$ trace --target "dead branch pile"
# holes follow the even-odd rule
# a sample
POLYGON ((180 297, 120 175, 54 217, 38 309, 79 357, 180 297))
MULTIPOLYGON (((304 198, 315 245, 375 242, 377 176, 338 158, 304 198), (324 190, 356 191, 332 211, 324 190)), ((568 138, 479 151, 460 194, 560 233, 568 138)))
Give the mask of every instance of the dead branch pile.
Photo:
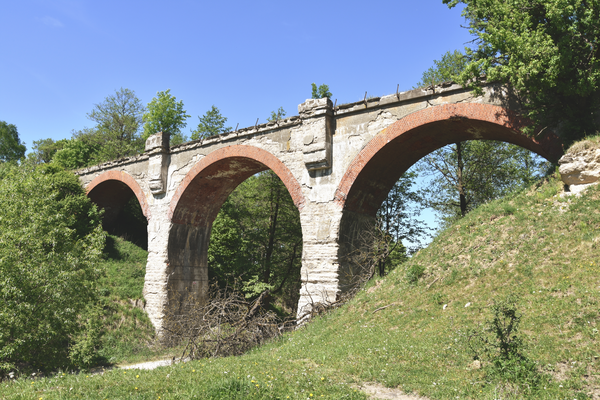
POLYGON ((274 313, 264 309, 270 292, 264 291, 255 301, 250 302, 245 299, 242 293, 234 288, 220 288, 214 283, 210 289, 208 301, 202 304, 191 296, 184 300, 177 311, 170 307, 165 316, 165 331, 166 345, 182 345, 184 349, 181 355, 181 359, 187 358, 194 359, 209 357, 229 356, 242 354, 251 348, 280 335, 285 331, 295 327, 295 321, 283 321, 274 313))

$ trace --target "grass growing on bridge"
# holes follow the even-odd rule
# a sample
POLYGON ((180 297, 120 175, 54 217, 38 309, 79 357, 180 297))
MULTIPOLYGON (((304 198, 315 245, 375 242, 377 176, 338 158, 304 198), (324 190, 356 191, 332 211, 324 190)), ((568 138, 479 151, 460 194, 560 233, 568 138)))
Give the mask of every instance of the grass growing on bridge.
POLYGON ((77 374, 37 379, 20 379, 14 383, 1 382, 0 398, 32 398, 55 399, 67 398, 212 399, 362 399, 367 397, 356 387, 364 382, 376 382, 436 399, 495 399, 499 398, 564 399, 599 398, 600 376, 600 256, 600 187, 591 187, 583 197, 564 199, 556 196, 563 186, 555 179, 517 195, 482 206, 438 236, 431 245, 384 279, 373 281, 347 305, 315 319, 311 324, 243 356, 190 362, 151 371, 113 370, 100 375, 77 374), (518 298, 517 311, 522 316, 519 333, 524 342, 519 349, 526 358, 535 363, 536 380, 508 379, 491 366, 492 360, 482 356, 477 364, 469 343, 470 334, 489 326, 494 300, 506 298, 510 293, 518 298))

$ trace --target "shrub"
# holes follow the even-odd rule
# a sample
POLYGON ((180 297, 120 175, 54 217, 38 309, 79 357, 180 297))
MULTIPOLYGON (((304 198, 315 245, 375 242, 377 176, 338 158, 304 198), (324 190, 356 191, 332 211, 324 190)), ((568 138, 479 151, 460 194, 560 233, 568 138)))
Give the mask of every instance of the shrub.
POLYGON ((408 283, 413 284, 417 283, 418 280, 423 276, 425 269, 426 268, 418 264, 411 264, 406 270, 405 274, 405 278, 408 283))
POLYGON ((503 381, 519 385, 530 391, 537 389, 542 377, 537 370, 537 364, 528 358, 524 353, 522 338, 518 334, 519 324, 522 316, 517 312, 517 298, 513 295, 509 295, 504 299, 495 301, 491 307, 492 318, 488 320, 482 331, 472 331, 469 336, 470 340, 469 344, 475 359, 479 359, 488 363, 487 371, 489 375, 503 381))
POLYGON ((24 366, 43 370, 75 365, 69 357, 69 348, 75 345, 75 338, 86 325, 78 319, 96 296, 95 283, 100 273, 97 265, 104 243, 104 234, 101 227, 101 214, 87 197, 76 176, 54 166, 8 166, 4 165, 0 182, 0 377, 9 370, 24 366))

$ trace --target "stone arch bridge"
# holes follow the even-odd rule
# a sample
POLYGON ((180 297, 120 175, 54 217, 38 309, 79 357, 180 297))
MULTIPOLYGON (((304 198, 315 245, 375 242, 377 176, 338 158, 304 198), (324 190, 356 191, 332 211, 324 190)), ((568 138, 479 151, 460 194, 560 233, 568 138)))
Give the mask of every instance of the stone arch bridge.
POLYGON ((144 154, 84 169, 77 172, 91 199, 105 209, 105 221, 116 218, 119 211, 132 195, 136 196, 148 221, 148 255, 144 291, 147 311, 158 332, 162 329, 164 311, 170 294, 190 291, 201 301, 208 291, 207 253, 212 224, 222 204, 237 185, 258 172, 271 169, 282 179, 299 211, 303 237, 301 278, 303 283, 298 306, 299 315, 314 302, 331 302, 352 283, 353 267, 347 257, 361 229, 374 220, 375 213, 393 185, 405 171, 423 156, 447 144, 472 139, 500 140, 522 146, 552 161, 557 161, 563 152, 558 139, 550 134, 537 141, 520 133, 528 122, 512 112, 502 88, 489 85, 479 97, 455 84, 399 93, 334 107, 329 99, 308 100, 298 106, 299 115, 276 122, 272 122, 169 148, 167 136, 160 133, 148 138, 144 154))

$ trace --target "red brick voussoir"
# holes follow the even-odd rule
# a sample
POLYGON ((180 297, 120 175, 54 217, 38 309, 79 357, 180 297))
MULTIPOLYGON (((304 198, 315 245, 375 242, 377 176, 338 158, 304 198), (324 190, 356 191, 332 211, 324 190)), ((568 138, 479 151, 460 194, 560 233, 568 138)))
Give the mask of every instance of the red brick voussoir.
POLYGON ((208 168, 221 161, 231 159, 229 160, 241 159, 252 160, 264 166, 261 170, 271 169, 283 182, 291 196, 294 203, 299 210, 304 206, 305 199, 300 185, 290 171, 276 156, 265 150, 253 146, 243 145, 233 145, 227 147, 221 148, 210 153, 204 157, 196 164, 192 168, 186 175, 175 192, 173 197, 170 202, 168 217, 171 220, 182 198, 194 180, 208 168))
POLYGON ((147 220, 150 220, 150 210, 144 193, 137 181, 129 174, 123 171, 116 171, 107 171, 94 178, 86 187, 86 193, 89 194, 97 186, 105 182, 114 180, 122 182, 130 188, 136 197, 141 207, 143 213, 147 220))
POLYGON ((352 161, 337 188, 334 201, 341 207, 345 206, 349 192, 363 169, 377 154, 383 148, 393 140, 414 129, 422 127, 435 122, 457 120, 467 120, 488 122, 504 128, 506 132, 506 141, 515 143, 515 134, 519 134, 521 142, 525 141, 526 147, 552 161, 556 161, 561 156, 563 151, 558 138, 552 133, 548 134, 538 142, 533 138, 528 138, 521 134, 521 130, 526 126, 531 125, 530 121, 505 108, 496 105, 475 103, 457 103, 440 105, 417 111, 397 121, 382 131, 367 144, 352 161))

